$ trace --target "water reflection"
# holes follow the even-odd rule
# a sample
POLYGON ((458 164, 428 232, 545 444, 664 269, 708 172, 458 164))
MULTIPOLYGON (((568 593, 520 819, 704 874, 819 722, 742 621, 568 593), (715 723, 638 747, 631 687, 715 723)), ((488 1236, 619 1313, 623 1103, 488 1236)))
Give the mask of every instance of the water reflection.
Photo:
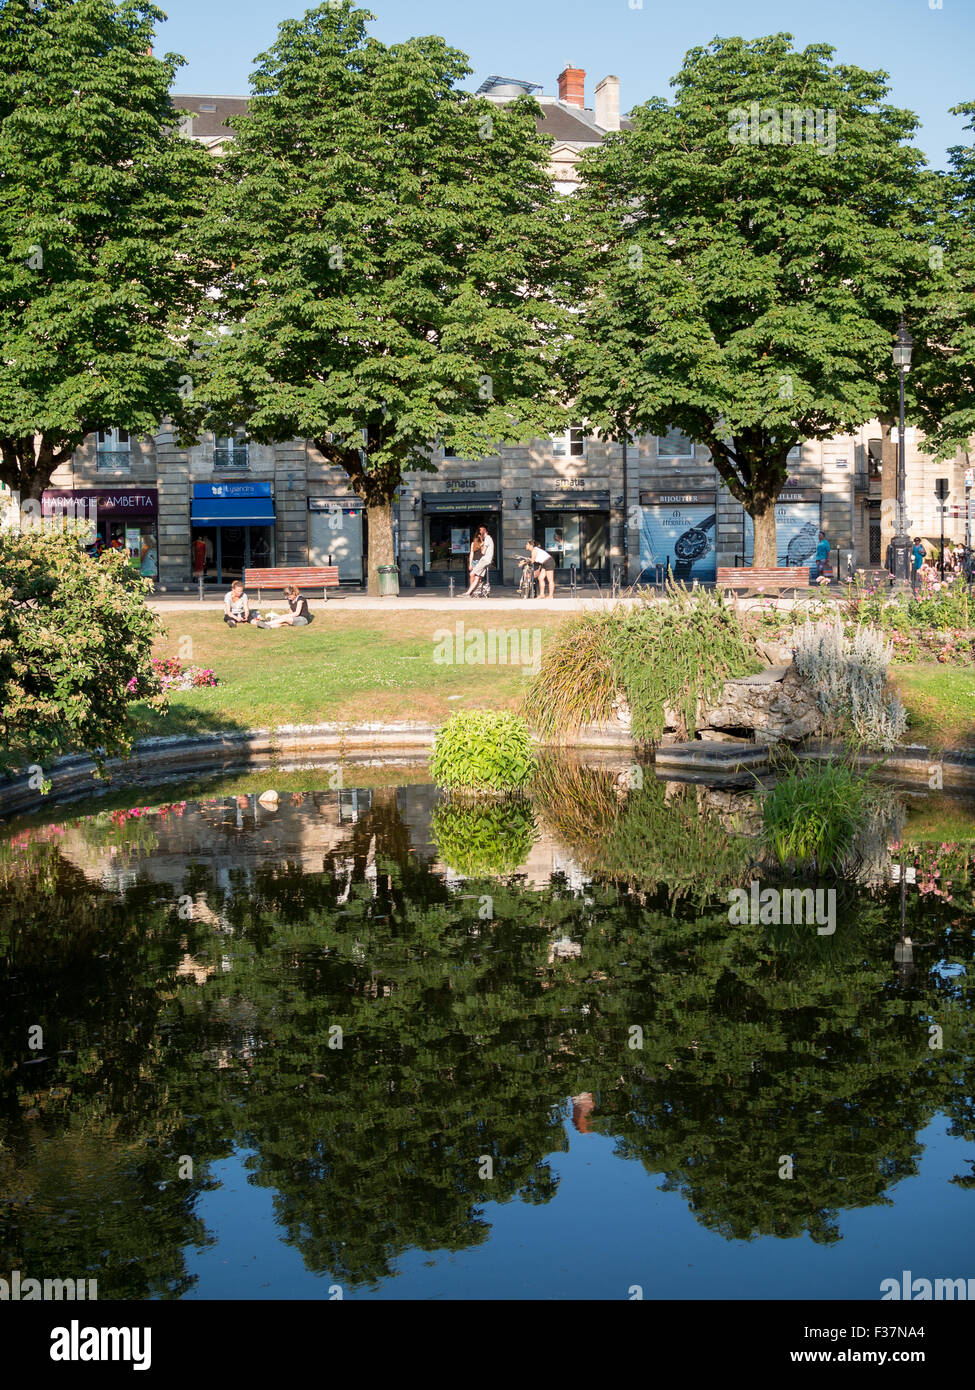
POLYGON ((948 845, 918 857, 921 891, 907 901, 911 959, 904 955, 899 891, 872 858, 866 884, 841 883, 837 934, 827 938, 806 927, 729 926, 725 886, 748 872, 748 802, 656 783, 628 790, 614 774, 573 770, 548 784, 545 795, 479 825, 428 787, 281 794, 276 807, 249 794, 80 818, 15 836, 0 847, 3 1095, 0 1113, 0 1267, 98 1278, 100 1297, 178 1297, 192 1286, 186 1252, 214 1241, 196 1212, 214 1164, 244 1150, 251 1182, 272 1191, 279 1237, 298 1249, 308 1269, 360 1287, 388 1278, 409 1249, 458 1251, 489 1240, 493 1202, 561 1203, 553 1160, 575 1135, 601 1134, 683 1201, 703 1228, 739 1240, 806 1234, 823 1245, 841 1240, 845 1210, 887 1203, 894 1183, 918 1170, 920 1131, 940 1112, 958 1139, 975 1140, 971 1077, 972 847, 948 845), (793 1156, 794 1178, 779 1178, 781 1155, 793 1156), (930 1047, 932 1023, 943 1031, 943 1047, 930 1047))

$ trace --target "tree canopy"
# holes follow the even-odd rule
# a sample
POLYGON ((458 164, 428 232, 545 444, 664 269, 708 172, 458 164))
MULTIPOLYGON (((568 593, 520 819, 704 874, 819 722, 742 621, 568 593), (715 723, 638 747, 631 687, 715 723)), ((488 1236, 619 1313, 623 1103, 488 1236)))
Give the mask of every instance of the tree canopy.
POLYGON ((833 49, 822 43, 795 50, 788 33, 755 39, 719 39, 689 52, 675 80, 675 100, 654 99, 632 112, 632 128, 610 136, 583 160, 584 189, 571 207, 589 282, 583 330, 575 345, 580 401, 594 425, 617 433, 662 432, 673 426, 708 446, 722 480, 755 520, 755 564, 776 564, 774 501, 788 475, 788 451, 805 440, 827 439, 873 418, 891 391, 891 341, 901 313, 928 267, 926 220, 915 204, 924 157, 907 142, 918 122, 911 113, 888 104, 886 75, 833 61, 833 49))
POLYGON ((563 313, 555 289, 565 230, 547 168, 547 144, 535 131, 536 104, 527 97, 504 107, 470 97, 456 85, 471 71, 464 55, 435 36, 386 47, 366 31, 371 15, 345 0, 281 24, 276 43, 258 59, 248 113, 232 119, 234 137, 222 162, 220 192, 207 225, 206 245, 222 276, 199 358, 196 398, 202 424, 225 429, 238 422, 258 441, 309 438, 328 462, 342 466, 367 507, 371 586, 379 564, 393 562, 389 505, 405 469, 432 470, 431 442, 439 441, 465 458, 496 452, 498 443, 538 436, 564 420, 554 345, 563 313))
POLYGON ((96 429, 120 427, 136 434, 154 434, 163 415, 178 415, 188 384, 184 337, 203 285, 187 230, 206 202, 214 164, 202 147, 179 136, 169 91, 181 58, 152 55, 153 30, 163 13, 143 0, 6 0, 0 8, 0 356, 0 479, 23 497, 39 498, 53 471, 96 429))

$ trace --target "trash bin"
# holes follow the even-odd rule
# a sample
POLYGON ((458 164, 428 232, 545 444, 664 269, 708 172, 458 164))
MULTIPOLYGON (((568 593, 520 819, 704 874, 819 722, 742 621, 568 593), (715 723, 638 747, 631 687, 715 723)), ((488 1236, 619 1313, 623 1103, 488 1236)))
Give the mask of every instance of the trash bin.
POLYGON ((379 597, 397 596, 399 592, 399 579, 398 570, 395 565, 379 565, 378 569, 379 597))

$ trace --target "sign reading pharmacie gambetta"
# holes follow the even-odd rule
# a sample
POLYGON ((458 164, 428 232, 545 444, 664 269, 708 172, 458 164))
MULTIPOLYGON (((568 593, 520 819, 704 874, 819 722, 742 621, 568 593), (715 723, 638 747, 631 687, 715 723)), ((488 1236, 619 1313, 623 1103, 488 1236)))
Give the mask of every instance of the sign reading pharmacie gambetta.
POLYGON ((100 519, 115 518, 155 518, 158 513, 158 493, 156 488, 100 488, 89 487, 76 489, 46 489, 41 498, 42 514, 52 516, 69 510, 86 512, 89 516, 97 515, 100 519))

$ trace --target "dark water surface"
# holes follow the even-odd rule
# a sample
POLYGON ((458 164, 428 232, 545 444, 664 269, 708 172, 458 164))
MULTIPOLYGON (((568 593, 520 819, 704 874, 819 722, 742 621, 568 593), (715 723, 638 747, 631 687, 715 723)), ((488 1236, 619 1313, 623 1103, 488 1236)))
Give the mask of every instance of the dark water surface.
POLYGON ((429 785, 283 793, 276 810, 249 794, 106 812, 22 828, 0 844, 0 1276, 97 1277, 99 1298, 385 1298, 626 1299, 637 1285, 645 1298, 878 1298, 885 1277, 975 1278, 975 1105, 972 1086, 973 844, 937 840, 922 850, 905 902, 910 949, 900 946, 900 889, 890 886, 884 835, 859 880, 838 883, 836 933, 821 936, 814 926, 730 925, 724 886, 736 866, 726 804, 657 785, 629 796, 595 773, 578 806, 555 787, 534 808, 451 809, 429 785))

